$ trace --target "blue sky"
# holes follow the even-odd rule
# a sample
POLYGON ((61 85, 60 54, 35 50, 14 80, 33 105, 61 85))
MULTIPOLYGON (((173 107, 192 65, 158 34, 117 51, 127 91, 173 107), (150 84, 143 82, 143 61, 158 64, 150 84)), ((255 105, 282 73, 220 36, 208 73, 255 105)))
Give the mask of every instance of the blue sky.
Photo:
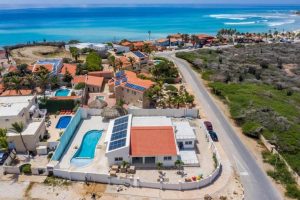
POLYGON ((259 0, 205 0, 25 0, 0 0, 0 4, 6 4, 11 6, 28 4, 49 5, 62 5, 67 4, 72 5, 76 5, 99 4, 152 4, 179 4, 183 3, 187 4, 191 3, 202 4, 253 4, 300 4, 300 0, 263 0, 265 1, 259 0))

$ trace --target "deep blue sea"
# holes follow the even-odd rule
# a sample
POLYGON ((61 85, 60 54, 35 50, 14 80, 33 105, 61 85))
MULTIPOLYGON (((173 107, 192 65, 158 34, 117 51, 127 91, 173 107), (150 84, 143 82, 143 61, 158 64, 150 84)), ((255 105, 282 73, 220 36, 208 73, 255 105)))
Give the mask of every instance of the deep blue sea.
POLYGON ((99 42, 119 40, 124 38, 131 39, 148 39, 148 31, 152 31, 151 38, 160 38, 172 33, 200 33, 215 34, 220 28, 234 28, 242 32, 267 32, 270 30, 291 30, 300 29, 300 16, 293 14, 294 11, 300 10, 300 6, 244 6, 214 6, 186 5, 184 6, 157 6, 147 7, 143 6, 135 7, 90 7, 72 8, 68 7, 62 8, 29 8, 7 9, 0 8, 0 46, 21 43, 25 43, 29 41, 40 41, 44 39, 48 41, 67 41, 71 39, 77 39, 81 41, 99 42))

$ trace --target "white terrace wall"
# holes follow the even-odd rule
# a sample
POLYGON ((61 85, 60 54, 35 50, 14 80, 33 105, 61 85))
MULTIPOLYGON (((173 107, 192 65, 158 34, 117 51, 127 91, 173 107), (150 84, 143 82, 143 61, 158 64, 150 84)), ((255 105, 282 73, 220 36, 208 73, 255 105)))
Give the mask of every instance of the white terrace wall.
POLYGON ((128 111, 129 114, 133 114, 135 116, 159 116, 176 117, 187 117, 198 118, 199 114, 199 110, 197 109, 133 109, 129 108, 128 111))

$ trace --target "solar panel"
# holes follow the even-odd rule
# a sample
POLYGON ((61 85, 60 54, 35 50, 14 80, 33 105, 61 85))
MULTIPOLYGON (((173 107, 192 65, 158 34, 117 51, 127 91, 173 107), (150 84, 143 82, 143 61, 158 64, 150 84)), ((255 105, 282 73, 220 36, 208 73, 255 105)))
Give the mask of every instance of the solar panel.
POLYGON ((133 53, 140 58, 146 57, 145 56, 145 55, 139 51, 134 51, 133 53))
POLYGON ((120 147, 124 147, 126 143, 126 138, 118 140, 117 140, 110 143, 109 147, 109 151, 120 148, 120 147))
POLYGON ((114 126, 124 123, 128 121, 128 116, 124 116, 126 117, 119 118, 115 120, 114 125, 114 126))
POLYGON ((120 85, 120 81, 116 81, 115 83, 115 87, 116 86, 120 85))
POLYGON ((118 132, 123 130, 127 130, 127 125, 129 124, 126 123, 124 123, 113 127, 113 133, 118 132))
POLYGON ((126 83, 125 86, 139 91, 144 91, 147 89, 145 88, 144 87, 129 83, 126 83))
POLYGON ((115 133, 113 133, 111 137, 111 141, 114 141, 122 138, 126 138, 127 134, 127 130, 125 130, 115 133))

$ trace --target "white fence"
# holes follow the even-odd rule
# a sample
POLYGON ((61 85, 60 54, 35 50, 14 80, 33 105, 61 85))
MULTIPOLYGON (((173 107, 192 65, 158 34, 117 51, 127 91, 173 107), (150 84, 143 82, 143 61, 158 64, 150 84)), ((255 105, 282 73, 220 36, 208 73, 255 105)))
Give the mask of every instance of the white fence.
POLYGON ((159 116, 176 117, 187 117, 198 118, 199 114, 199 110, 197 109, 133 109, 129 108, 128 110, 129 114, 133 114, 135 116, 159 116))
MULTIPOLYGON (((134 179, 114 177, 111 177, 107 174, 100 174, 90 173, 78 172, 74 171, 62 170, 54 168, 53 172, 55 176, 71 180, 80 181, 87 181, 105 183, 109 184, 124 185, 126 184, 135 187, 140 187, 160 189, 175 190, 187 190, 198 189, 209 185, 213 183, 217 179, 221 172, 222 167, 220 157, 216 148, 207 131, 206 130, 207 137, 209 140, 211 152, 215 154, 217 162, 217 166, 215 170, 207 177, 199 181, 187 182, 170 183, 158 182, 151 182, 143 181, 138 178, 134 179)), ((203 128, 205 126, 202 124, 203 128)))

